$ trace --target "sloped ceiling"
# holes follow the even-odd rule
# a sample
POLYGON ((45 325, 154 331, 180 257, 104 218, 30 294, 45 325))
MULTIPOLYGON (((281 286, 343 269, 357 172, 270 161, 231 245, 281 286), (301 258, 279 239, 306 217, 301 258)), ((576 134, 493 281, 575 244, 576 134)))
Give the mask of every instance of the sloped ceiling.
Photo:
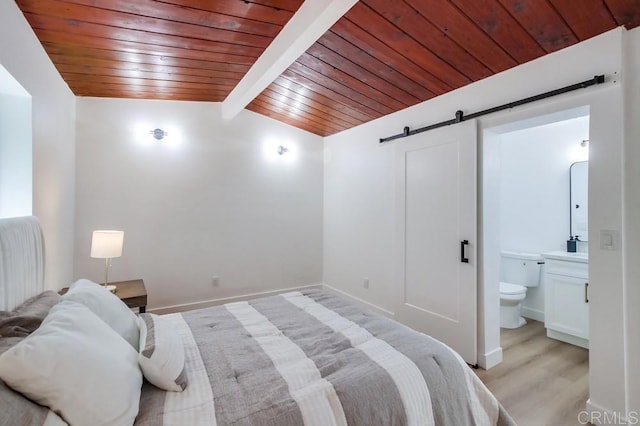
MULTIPOLYGON (((322 136, 327 136, 426 100, 623 25, 629 29, 640 25, 640 0, 361 0, 256 98, 246 108, 322 136)), ((223 101, 302 4, 302 0, 16 0, 18 4, 59 71, 76 95, 131 98, 207 101, 223 101)))

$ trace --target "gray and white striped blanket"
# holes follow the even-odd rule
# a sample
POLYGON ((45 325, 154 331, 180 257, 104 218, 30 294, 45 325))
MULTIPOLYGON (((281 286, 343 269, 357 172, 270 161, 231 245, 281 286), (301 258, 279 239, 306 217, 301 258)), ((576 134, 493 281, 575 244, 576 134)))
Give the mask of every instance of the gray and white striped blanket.
POLYGON ((136 424, 141 425, 354 425, 507 425, 514 424, 493 396, 457 354, 438 341, 385 318, 369 313, 342 299, 322 291, 310 290, 167 316, 181 332, 185 346, 189 384, 185 392, 165 392, 145 383, 136 424))

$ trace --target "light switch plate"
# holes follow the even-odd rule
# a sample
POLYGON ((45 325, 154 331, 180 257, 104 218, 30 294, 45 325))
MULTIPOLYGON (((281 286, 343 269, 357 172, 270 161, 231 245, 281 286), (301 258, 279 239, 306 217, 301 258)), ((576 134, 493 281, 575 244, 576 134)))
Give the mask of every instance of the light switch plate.
POLYGON ((612 230, 600 230, 600 249, 605 250, 618 250, 618 231, 612 230))

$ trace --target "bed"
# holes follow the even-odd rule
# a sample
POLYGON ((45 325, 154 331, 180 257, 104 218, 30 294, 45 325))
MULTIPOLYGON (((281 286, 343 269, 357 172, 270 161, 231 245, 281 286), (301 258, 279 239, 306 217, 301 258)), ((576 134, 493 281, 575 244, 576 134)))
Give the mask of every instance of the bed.
MULTIPOLYGON (((110 394, 114 400, 121 398, 128 406, 129 419, 139 425, 426 425, 513 425, 513 421, 473 372, 455 352, 436 340, 386 318, 367 311, 342 298, 320 290, 309 290, 158 317, 146 313, 147 326, 139 317, 140 344, 135 356, 139 358, 151 339, 159 348, 166 326, 179 344, 181 364, 174 369, 175 383, 182 382, 176 391, 165 391, 145 380, 130 380, 133 371, 112 383, 108 381, 121 372, 111 373, 103 379, 105 386, 88 386, 86 392, 101 392, 103 388, 129 382, 135 396, 125 397, 127 390, 110 394)), ((71 416, 54 404, 55 411, 34 403, 0 381, 0 424, 9 424, 8 415, 19 420, 20 424, 65 424, 71 416)), ((8 353, 26 339, 35 340, 66 304, 84 315, 85 308, 65 300, 54 304, 40 327, 27 337, 0 337, 0 352, 8 353)), ((108 360, 132 358, 134 350, 119 336, 109 336, 114 342, 99 352, 121 345, 127 356, 109 356, 108 360)), ((89 334, 99 334, 114 324, 90 326, 88 321, 73 321, 74 327, 87 328, 89 334)), ((21 295, 24 300, 42 290, 33 285, 31 290, 21 295)), ((0 251, 2 247, 2 233, 6 231, 6 222, 0 221, 0 251)), ((91 376, 78 374, 76 380, 92 380, 96 371, 91 376)), ((9 292, 17 303, 21 289, 9 292)), ((3 373, 2 360, 10 356, 0 356, 0 377, 3 373)), ((76 354, 72 351, 59 358, 72 358, 76 354)), ((84 358, 72 367, 79 370, 84 358)), ((167 355, 170 362, 180 357, 167 355)), ((10 294, 0 286, 1 295, 10 294)), ((164 351, 172 355, 175 347, 164 351)), ((56 371, 65 367, 58 362, 56 371)), ((30 249, 30 256, 39 251, 30 249)))

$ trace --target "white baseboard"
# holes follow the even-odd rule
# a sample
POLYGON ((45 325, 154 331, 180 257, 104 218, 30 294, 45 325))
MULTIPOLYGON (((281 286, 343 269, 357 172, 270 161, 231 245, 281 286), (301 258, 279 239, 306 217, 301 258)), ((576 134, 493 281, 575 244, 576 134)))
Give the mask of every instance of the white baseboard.
POLYGON ((266 291, 240 295, 236 296, 214 299, 205 301, 174 305, 150 309, 147 311, 155 314, 166 314, 187 311, 230 303, 234 302, 250 300, 255 298, 271 296, 288 292, 309 289, 318 289, 322 288, 322 284, 315 284, 311 285, 289 288, 266 291))
POLYGON ((558 340, 587 349, 589 349, 589 340, 571 335, 553 330, 547 328, 546 331, 547 337, 558 340))
POLYGON ((394 318, 395 316, 394 312, 388 310, 364 300, 349 294, 343 291, 326 284, 323 284, 322 286, 324 290, 328 291, 348 299, 355 303, 364 307, 370 309, 379 314, 385 316, 389 318, 394 318))
POLYGON ((545 319, 545 315, 544 311, 539 310, 530 308, 524 306, 522 307, 522 311, 521 313, 523 317, 535 320, 544 323, 545 319))
POLYGON ((625 425, 638 424, 638 412, 630 412, 628 419, 626 413, 616 412, 602 407, 592 402, 590 398, 586 402, 583 414, 579 413, 582 418, 576 419, 582 424, 587 424, 585 421, 595 425, 625 425))
POLYGON ((501 347, 499 347, 487 353, 478 355, 478 365, 482 368, 487 370, 499 364, 503 361, 503 351, 501 347))

